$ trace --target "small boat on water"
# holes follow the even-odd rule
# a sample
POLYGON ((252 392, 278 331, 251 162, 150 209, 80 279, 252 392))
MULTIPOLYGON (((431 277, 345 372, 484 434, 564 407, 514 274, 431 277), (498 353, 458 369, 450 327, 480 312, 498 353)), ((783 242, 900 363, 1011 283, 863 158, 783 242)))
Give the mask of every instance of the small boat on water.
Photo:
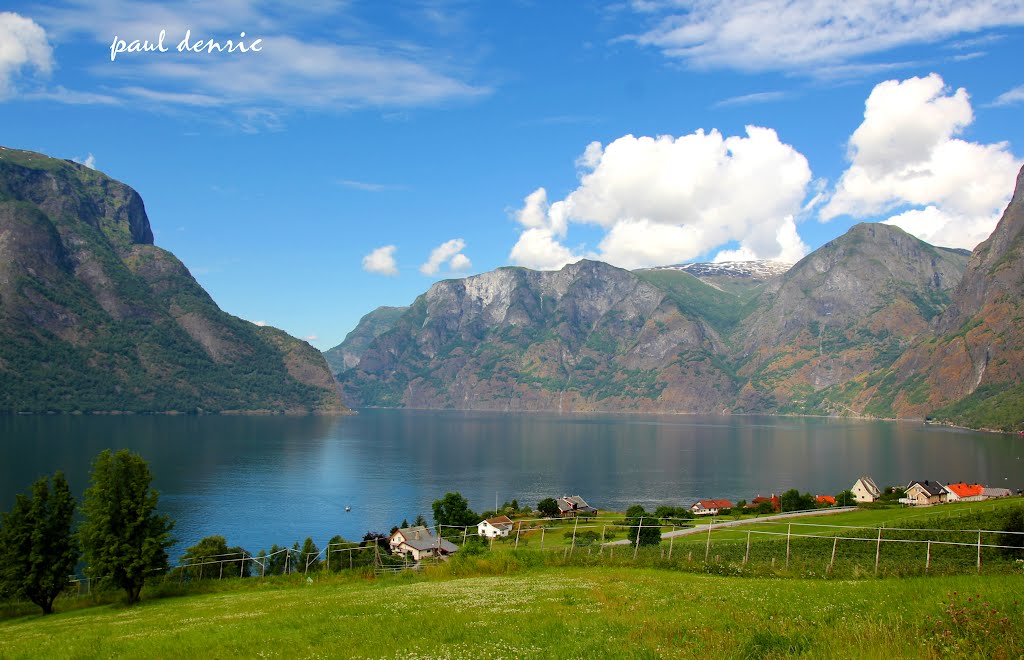
POLYGON ((345 511, 347 512, 351 511, 351 507, 348 505, 345 506, 345 511))

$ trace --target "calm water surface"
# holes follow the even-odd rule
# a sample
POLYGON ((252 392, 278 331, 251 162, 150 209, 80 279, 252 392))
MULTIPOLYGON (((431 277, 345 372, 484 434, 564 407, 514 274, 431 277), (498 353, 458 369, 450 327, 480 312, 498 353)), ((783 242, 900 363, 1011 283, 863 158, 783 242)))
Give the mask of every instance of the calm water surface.
POLYGON ((532 506, 544 497, 578 493, 598 508, 622 510, 631 505, 688 504, 700 498, 748 499, 792 488, 829 495, 850 487, 860 474, 871 474, 879 484, 902 484, 912 479, 979 482, 1016 488, 1024 486, 1023 441, 1013 437, 902 423, 807 418, 684 416, 513 414, 466 412, 368 410, 346 418, 201 417, 0 417, 0 510, 10 510, 16 493, 24 491, 37 477, 63 469, 77 497, 87 488, 90 462, 102 449, 130 448, 149 460, 160 495, 160 509, 176 520, 174 557, 203 536, 219 534, 253 552, 311 537, 321 546, 335 533, 356 540, 369 530, 386 532, 393 526, 420 513, 431 518, 430 503, 452 489, 462 492, 478 512, 513 498, 532 506))

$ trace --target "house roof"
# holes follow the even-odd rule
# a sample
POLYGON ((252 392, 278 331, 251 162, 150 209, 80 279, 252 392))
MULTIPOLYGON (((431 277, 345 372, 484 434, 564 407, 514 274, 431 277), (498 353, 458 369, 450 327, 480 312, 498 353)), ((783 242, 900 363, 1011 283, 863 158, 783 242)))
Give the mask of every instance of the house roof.
POLYGON ((429 529, 423 526, 416 526, 397 530, 392 534, 391 539, 401 534, 403 543, 419 551, 423 551, 438 548, 446 552, 455 552, 459 547, 443 538, 439 542, 429 529))
POLYGON ((1004 497, 1012 495, 1012 493, 1009 489, 1005 488, 997 488, 983 487, 983 494, 988 497, 1004 497))
POLYGON ((946 489, 953 493, 960 498, 965 498, 975 496, 983 495, 983 487, 979 484, 970 485, 965 483, 956 483, 946 485, 946 489))
POLYGON ((939 496, 944 492, 942 486, 937 482, 932 482, 929 480, 925 480, 921 481, 913 481, 909 483, 906 489, 907 490, 911 489, 914 485, 918 485, 922 490, 932 497, 939 496))
POLYGON ((822 503, 828 503, 834 505, 836 502, 834 496, 824 495, 819 495, 816 499, 817 502, 822 503))
MULTIPOLYGON (((881 490, 870 476, 865 475, 859 478, 858 480, 870 494, 876 497, 881 496, 881 490)), ((856 485, 855 481, 854 488, 856 485)))
POLYGON ((481 522, 489 523, 492 527, 509 527, 509 528, 513 525, 513 521, 506 516, 503 515, 487 519, 481 522))
POLYGON ((706 509, 714 509, 733 508, 734 504, 728 500, 722 499, 713 499, 709 500, 701 500, 696 502, 694 506, 700 505, 701 508, 706 509))

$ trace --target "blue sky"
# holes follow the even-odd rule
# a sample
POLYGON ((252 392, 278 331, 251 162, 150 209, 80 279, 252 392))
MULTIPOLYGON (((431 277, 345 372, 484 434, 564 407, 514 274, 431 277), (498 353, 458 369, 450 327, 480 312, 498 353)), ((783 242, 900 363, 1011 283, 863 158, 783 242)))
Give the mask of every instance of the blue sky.
POLYGON ((422 1, 281 3, 227 0, 213 4, 70 0, 43 4, 14 2, 0 11, 0 144, 81 161, 135 187, 145 200, 158 245, 175 253, 224 310, 251 321, 270 323, 325 350, 339 342, 363 314, 380 305, 406 305, 436 281, 514 264, 550 269, 586 256, 629 268, 693 260, 770 258, 794 261, 863 220, 890 221, 932 243, 971 248, 989 233, 1010 196, 1024 150, 1024 2, 907 2, 639 0, 615 3, 422 1), (178 52, 187 29, 195 40, 259 42, 260 52, 178 52), (114 39, 156 41, 162 29, 167 52, 123 52, 110 59, 114 39))

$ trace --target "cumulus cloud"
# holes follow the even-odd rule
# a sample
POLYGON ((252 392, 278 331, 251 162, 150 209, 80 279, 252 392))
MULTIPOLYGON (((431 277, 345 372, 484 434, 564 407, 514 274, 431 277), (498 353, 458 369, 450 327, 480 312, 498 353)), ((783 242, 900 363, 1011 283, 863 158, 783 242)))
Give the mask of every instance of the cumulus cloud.
POLYGON ((259 327, 265 327, 269 325, 268 322, 262 320, 258 320, 256 321, 252 321, 250 322, 259 327))
POLYGON ((866 56, 913 44, 933 43, 961 34, 971 34, 987 29, 1024 24, 1024 6, 1018 0, 961 0, 957 2, 893 2, 889 0, 794 0, 787 2, 756 0, 734 0, 727 2, 708 0, 644 0, 633 7, 652 17, 655 25, 647 32, 625 38, 661 50, 666 56, 703 69, 727 68, 745 71, 781 71, 830 75, 856 72, 840 68, 866 56))
POLYGON ((864 217, 900 211, 886 220, 927 241, 941 245, 971 249, 991 232, 1011 196, 1020 162, 1005 143, 985 144, 970 142, 956 137, 975 120, 966 89, 948 90, 937 73, 927 77, 887 81, 876 85, 866 102, 863 122, 849 139, 849 165, 819 215, 824 222, 841 215, 864 217))
POLYGON ((418 268, 424 275, 435 275, 447 261, 449 270, 454 271, 466 270, 471 267, 471 261, 462 252, 465 246, 465 241, 459 237, 445 242, 432 250, 429 259, 418 268))
POLYGON ((394 256, 397 247, 394 245, 386 245, 375 249, 371 252, 363 257, 362 262, 362 268, 367 272, 391 276, 399 274, 394 256))
POLYGON ((45 76, 49 75, 54 65, 53 54, 44 29, 32 20, 12 12, 0 12, 0 100, 13 95, 16 90, 15 83, 24 70, 32 70, 45 76))
POLYGON ((798 259, 807 250, 796 233, 795 222, 812 177, 806 158, 791 146, 781 142, 774 130, 748 125, 745 136, 725 137, 716 130, 680 136, 638 137, 626 135, 605 146, 592 142, 577 161, 581 184, 562 200, 550 203, 543 187, 530 194, 513 217, 525 228, 509 257, 515 263, 536 268, 555 268, 588 255, 629 269, 689 260, 734 240, 749 258, 798 259), (596 252, 579 254, 562 243, 570 223, 593 224, 604 231, 596 252))

